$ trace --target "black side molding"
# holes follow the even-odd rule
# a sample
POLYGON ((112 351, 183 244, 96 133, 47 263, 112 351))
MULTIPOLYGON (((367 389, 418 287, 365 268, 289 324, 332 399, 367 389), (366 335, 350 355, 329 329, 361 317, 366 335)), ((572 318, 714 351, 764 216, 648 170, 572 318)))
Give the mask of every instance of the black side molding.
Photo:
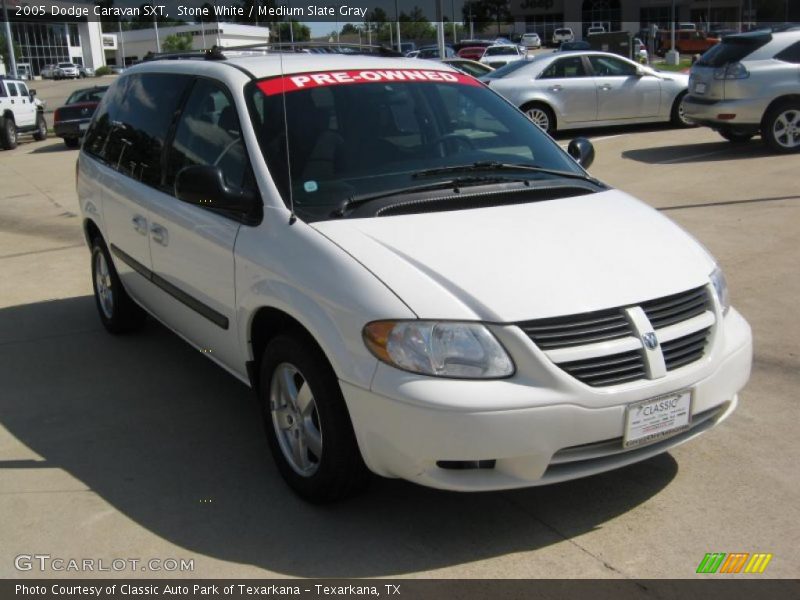
POLYGON ((115 256, 149 281, 191 309, 221 328, 225 330, 229 329, 229 321, 227 317, 188 294, 149 269, 140 263, 135 259, 113 244, 111 244, 110 249, 115 256))

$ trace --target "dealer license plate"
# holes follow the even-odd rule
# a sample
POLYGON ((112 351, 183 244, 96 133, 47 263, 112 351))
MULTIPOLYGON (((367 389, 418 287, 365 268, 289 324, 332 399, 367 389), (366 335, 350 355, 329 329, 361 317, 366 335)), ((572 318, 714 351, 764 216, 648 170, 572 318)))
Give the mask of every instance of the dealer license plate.
POLYGON ((705 94, 707 87, 705 83, 696 83, 694 87, 694 92, 698 94, 705 94))
POLYGON ((626 411, 623 447, 630 448, 656 442, 688 429, 691 423, 691 391, 685 390, 638 402, 628 405, 626 411))

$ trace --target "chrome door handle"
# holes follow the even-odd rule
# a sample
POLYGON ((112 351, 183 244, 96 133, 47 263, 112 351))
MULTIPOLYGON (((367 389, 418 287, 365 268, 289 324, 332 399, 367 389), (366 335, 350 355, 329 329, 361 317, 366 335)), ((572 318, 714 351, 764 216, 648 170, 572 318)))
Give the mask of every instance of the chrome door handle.
POLYGON ((608 91, 612 89, 612 86, 609 84, 604 84, 600 86, 600 88, 601 90, 608 91))
POLYGON ((168 246, 168 233, 167 229, 160 225, 156 224, 152 224, 150 230, 152 239, 157 243, 163 246, 168 246))
POLYGON ((141 235, 147 235, 147 222, 145 218, 139 215, 133 217, 132 221, 135 231, 141 235))
POLYGON ((564 88, 560 85, 554 85, 550 87, 549 90, 555 92, 561 91, 564 88))

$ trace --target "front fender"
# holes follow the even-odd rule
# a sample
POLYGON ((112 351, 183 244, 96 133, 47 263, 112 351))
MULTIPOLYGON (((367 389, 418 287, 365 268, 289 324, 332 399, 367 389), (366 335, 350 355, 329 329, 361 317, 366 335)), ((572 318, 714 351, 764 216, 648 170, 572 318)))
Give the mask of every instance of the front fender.
POLYGON ((236 248, 237 313, 238 333, 246 362, 254 360, 252 341, 253 320, 259 309, 267 307, 282 311, 300 323, 313 337, 320 346, 340 379, 365 388, 369 387, 377 362, 364 345, 361 334, 364 325, 372 320, 395 318, 415 318, 414 313, 380 280, 341 248, 300 220, 290 224, 288 218, 273 219, 279 211, 270 210, 261 226, 240 232, 236 248))

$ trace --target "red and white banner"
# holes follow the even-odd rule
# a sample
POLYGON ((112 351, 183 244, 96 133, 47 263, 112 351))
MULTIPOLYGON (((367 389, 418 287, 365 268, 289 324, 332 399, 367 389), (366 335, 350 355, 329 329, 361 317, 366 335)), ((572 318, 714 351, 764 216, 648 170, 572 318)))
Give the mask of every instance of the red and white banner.
POLYGON ((427 82, 458 84, 481 87, 481 83, 472 77, 464 74, 446 71, 415 69, 369 69, 363 70, 329 71, 324 72, 302 73, 273 78, 261 81, 257 84, 260 90, 266 95, 271 95, 321 87, 365 83, 427 82))

